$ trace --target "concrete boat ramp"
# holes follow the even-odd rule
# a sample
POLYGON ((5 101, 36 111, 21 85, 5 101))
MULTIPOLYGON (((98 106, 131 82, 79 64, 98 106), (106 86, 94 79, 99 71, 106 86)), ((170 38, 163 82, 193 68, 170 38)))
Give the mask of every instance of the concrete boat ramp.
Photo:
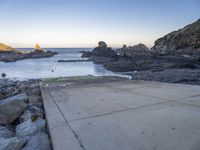
POLYGON ((44 81, 41 87, 44 105, 50 134, 54 150, 200 150, 200 86, 177 84, 171 84, 154 82, 140 81, 134 81, 110 77, 83 77, 79 78, 69 78, 54 80, 44 81))

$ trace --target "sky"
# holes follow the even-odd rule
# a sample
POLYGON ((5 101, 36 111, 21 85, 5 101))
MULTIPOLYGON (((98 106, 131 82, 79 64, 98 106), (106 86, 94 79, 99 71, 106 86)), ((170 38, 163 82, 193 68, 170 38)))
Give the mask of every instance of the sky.
POLYGON ((183 27, 195 21, 200 18, 200 0, 0 0, 0 16, 1 20, 0 25, 0 43, 10 44, 13 47, 34 47, 35 43, 39 43, 41 47, 93 47, 97 45, 98 41, 104 40, 110 47, 120 47, 124 44, 129 45, 134 45, 139 43, 143 43, 150 47, 153 46, 155 40, 170 32, 183 27))

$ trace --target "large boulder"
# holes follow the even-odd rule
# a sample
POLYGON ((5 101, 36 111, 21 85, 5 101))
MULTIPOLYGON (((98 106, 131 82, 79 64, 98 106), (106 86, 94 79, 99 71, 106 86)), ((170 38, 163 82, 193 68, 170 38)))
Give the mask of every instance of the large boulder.
POLYGON ((160 54, 193 54, 200 53, 200 19, 195 22, 183 28, 176 31, 172 32, 157 40, 156 40, 154 45, 152 49, 152 52, 160 54))
POLYGON ((106 46, 108 45, 105 42, 101 41, 98 43, 98 47, 94 48, 93 51, 89 52, 90 51, 83 51, 82 57, 88 57, 89 62, 90 61, 93 61, 94 63, 103 64, 109 62, 111 62, 116 61, 118 56, 117 57, 117 53, 111 48, 106 46))
POLYGON ((98 43, 98 47, 95 48, 91 53, 92 56, 105 57, 116 57, 117 55, 113 49, 109 47, 107 47, 107 44, 105 42, 101 41, 98 43))
POLYGON ((25 146, 22 150, 51 150, 50 142, 47 134, 45 133, 41 133, 37 134, 33 136, 30 138, 25 146))
POLYGON ((0 124, 9 124, 16 120, 18 117, 19 119, 20 114, 26 109, 27 105, 28 98, 26 94, 20 94, 15 96, 14 96, 0 101, 0 124))
POLYGON ((38 133, 45 132, 45 120, 40 118, 36 119, 38 120, 34 120, 30 119, 18 125, 17 125, 16 129, 16 133, 17 137, 22 138, 26 138, 26 137, 34 135, 38 133))
POLYGON ((26 140, 24 139, 19 139, 15 137, 7 139, 1 138, 0 141, 0 150, 21 150, 26 143, 26 140))
POLYGON ((103 41, 101 41, 98 43, 98 47, 100 47, 107 48, 107 44, 103 41))

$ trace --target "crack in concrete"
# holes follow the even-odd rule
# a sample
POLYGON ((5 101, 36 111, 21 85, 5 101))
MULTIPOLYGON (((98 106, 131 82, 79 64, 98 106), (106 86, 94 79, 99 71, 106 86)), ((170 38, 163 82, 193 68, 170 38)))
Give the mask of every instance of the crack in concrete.
POLYGON ((156 105, 163 104, 161 103, 165 103, 168 101, 164 101, 160 102, 152 104, 145 105, 133 108, 131 108, 115 111, 109 112, 107 113, 94 115, 86 117, 81 117, 83 118, 70 120, 67 122, 73 122, 87 119, 100 117, 105 116, 106 116, 118 113, 123 112, 134 110, 137 110, 143 108, 150 107, 156 105))
POLYGON ((66 123, 74 135, 80 146, 83 150, 86 150, 80 139, 76 133, 70 125, 68 121, 60 108, 51 94, 47 88, 47 91, 54 102, 60 112, 64 119, 66 123))
MULTIPOLYGON (((195 107, 200 107, 200 105, 193 104, 188 102, 189 103, 185 102, 184 102, 172 99, 168 98, 170 99, 166 98, 163 98, 150 95, 141 93, 140 92, 132 91, 134 93, 139 94, 145 96, 152 97, 153 98, 165 100, 162 102, 166 101, 165 102, 169 101, 167 102, 173 102, 178 103, 183 105, 187 105, 195 107)), ((193 95, 195 96, 191 96, 183 98, 181 99, 187 100, 185 99, 192 98, 199 97, 200 95, 193 95)))

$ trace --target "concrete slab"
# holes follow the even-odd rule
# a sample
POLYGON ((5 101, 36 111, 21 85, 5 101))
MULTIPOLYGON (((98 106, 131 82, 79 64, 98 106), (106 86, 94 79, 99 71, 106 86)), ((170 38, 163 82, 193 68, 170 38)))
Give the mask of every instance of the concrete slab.
MULTIPOLYGON (((101 86, 100 87, 98 83, 97 85, 92 85, 92 89, 91 87, 86 85, 86 86, 83 85, 79 87, 68 87, 63 89, 57 90, 50 90, 51 95, 53 96, 58 105, 69 121, 84 118, 90 117, 98 115, 110 113, 129 109, 134 108, 145 106, 162 102, 163 100, 157 98, 146 96, 140 94, 134 93, 134 91, 130 89, 128 92, 124 90, 117 90, 113 88, 107 87, 107 84, 101 84, 101 86)), ((115 84, 117 83, 112 83, 115 84)))
POLYGON ((98 78, 95 82, 79 82, 76 84, 70 81, 57 83, 58 82, 48 83, 48 87, 44 86, 42 88, 42 92, 44 104, 53 145, 54 145, 54 149, 58 150, 66 148, 77 150, 120 150, 124 149, 129 150, 169 150, 173 149, 190 150, 200 150, 200 95, 199 97, 200 86, 195 86, 175 84, 170 84, 154 82, 135 81, 125 80, 106 80, 106 82, 98 82, 98 78), (64 82, 67 85, 63 87, 58 85, 63 85, 64 82), (57 147, 57 145, 63 145, 62 147, 57 147))
POLYGON ((122 149, 131 150, 172 150, 200 150, 200 121, 199 117, 200 111, 199 109, 194 109, 191 107, 185 107, 181 105, 176 104, 172 106, 169 102, 165 104, 160 104, 151 106, 137 110, 123 111, 119 113, 114 113, 109 115, 105 115, 98 117, 89 118, 70 122, 71 126, 79 136, 86 150, 124 150, 122 149))
POLYGON ((51 142, 54 150, 64 150, 68 149, 73 150, 82 150, 81 146, 79 142, 79 141, 71 128, 68 123, 63 116, 53 99, 53 97, 51 97, 47 89, 41 88, 42 92, 43 102, 46 116, 48 127, 49 132, 51 137, 51 142))

